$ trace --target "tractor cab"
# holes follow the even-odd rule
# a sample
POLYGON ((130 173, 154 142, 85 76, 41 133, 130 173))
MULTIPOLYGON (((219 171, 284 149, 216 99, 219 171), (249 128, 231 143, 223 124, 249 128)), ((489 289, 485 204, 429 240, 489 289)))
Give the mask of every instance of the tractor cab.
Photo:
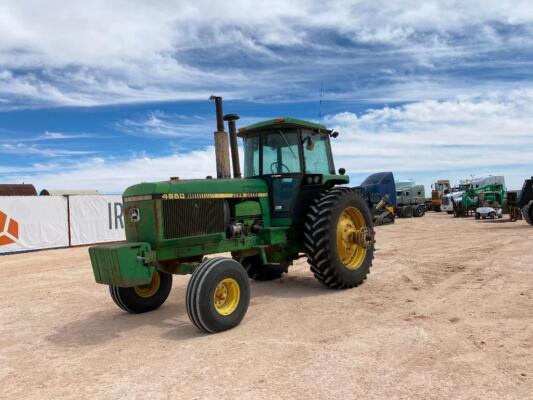
POLYGON ((239 136, 244 139, 244 177, 249 178, 260 178, 266 181, 272 194, 270 198, 273 222, 283 225, 301 222, 305 216, 305 210, 312 199, 326 187, 349 182, 348 176, 336 175, 330 144, 330 137, 336 137, 339 133, 329 130, 323 125, 292 118, 279 118, 262 122, 239 129, 239 136))

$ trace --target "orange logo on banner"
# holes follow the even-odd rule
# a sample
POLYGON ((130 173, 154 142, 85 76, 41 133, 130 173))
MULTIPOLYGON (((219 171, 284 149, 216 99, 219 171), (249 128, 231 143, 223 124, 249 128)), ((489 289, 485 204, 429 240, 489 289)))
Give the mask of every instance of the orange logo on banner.
POLYGON ((7 245, 14 243, 18 238, 18 222, 13 219, 9 219, 9 223, 6 224, 8 218, 6 214, 0 211, 0 246, 7 245))

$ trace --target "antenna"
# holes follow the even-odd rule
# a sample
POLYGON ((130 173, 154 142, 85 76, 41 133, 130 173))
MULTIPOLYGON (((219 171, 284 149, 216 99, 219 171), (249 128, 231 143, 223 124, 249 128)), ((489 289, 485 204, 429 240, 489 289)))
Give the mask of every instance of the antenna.
POLYGON ((319 106, 319 111, 318 115, 319 119, 322 119, 322 115, 321 110, 322 104, 323 86, 323 82, 321 82, 320 89, 319 106))

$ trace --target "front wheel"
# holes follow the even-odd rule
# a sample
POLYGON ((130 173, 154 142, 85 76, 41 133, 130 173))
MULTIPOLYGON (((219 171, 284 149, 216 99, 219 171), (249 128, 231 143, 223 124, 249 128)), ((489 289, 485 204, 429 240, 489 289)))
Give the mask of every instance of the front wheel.
POLYGON ((304 242, 310 268, 317 280, 328 287, 341 289, 354 287, 362 283, 366 277, 372 264, 374 248, 374 233, 371 213, 366 203, 358 194, 347 188, 339 187, 326 192, 316 199, 310 208, 306 218, 304 233, 304 242))
POLYGON ((188 284, 186 294, 186 307, 190 320, 197 328, 206 333, 222 332, 238 325, 242 320, 247 311, 250 298, 250 286, 248 276, 242 265, 234 259, 222 257, 216 257, 203 262, 195 270, 188 284))
POLYGON ((111 296, 114 302, 122 309, 127 312, 135 314, 142 313, 154 310, 161 306, 165 302, 169 295, 172 287, 172 275, 167 273, 162 272, 155 270, 153 273, 151 282, 145 285, 130 287, 109 286, 111 296))

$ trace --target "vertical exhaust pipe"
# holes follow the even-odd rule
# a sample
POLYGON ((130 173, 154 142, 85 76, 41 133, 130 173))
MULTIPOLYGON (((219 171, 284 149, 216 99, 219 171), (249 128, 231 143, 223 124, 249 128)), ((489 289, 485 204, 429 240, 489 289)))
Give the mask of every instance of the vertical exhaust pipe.
POLYGON ((217 129, 214 133, 217 179, 226 179, 231 178, 229 155, 229 151, 228 136, 224 130, 224 126, 222 102, 222 97, 218 96, 210 96, 210 100, 215 102, 216 113, 217 129))
POLYGON ((235 114, 226 114, 223 119, 228 122, 228 127, 230 143, 231 155, 233 171, 233 178, 240 178, 242 177, 241 173, 237 139, 236 123, 235 121, 239 119, 239 116, 235 114))

